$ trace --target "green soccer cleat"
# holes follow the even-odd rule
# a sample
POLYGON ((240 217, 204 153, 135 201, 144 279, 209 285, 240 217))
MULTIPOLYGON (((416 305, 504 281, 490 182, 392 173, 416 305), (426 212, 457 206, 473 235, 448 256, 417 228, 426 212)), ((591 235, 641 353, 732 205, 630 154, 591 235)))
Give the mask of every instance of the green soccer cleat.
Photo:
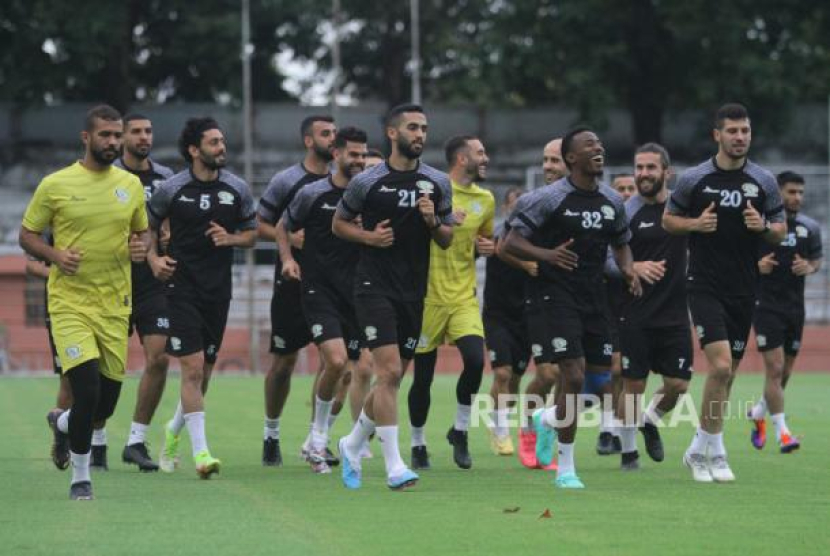
POLYGON ((203 450, 194 456, 194 462, 196 467, 196 471, 199 477, 206 480, 211 478, 212 475, 218 473, 221 467, 221 461, 211 456, 207 450, 203 450))
POLYGON ((554 484, 557 488, 568 489, 584 489, 585 486, 575 473, 571 472, 570 473, 566 473, 556 477, 554 484))
POLYGON ((167 426, 165 428, 165 438, 163 447, 159 459, 159 469, 164 472, 171 473, 177 469, 180 461, 179 454, 179 443, 180 437, 172 433, 167 426))
POLYGON ((550 465, 553 459, 553 451, 557 436, 557 431, 549 427, 542 423, 542 414, 545 409, 538 409, 533 414, 532 418, 534 431, 536 432, 536 445, 535 450, 538 463, 543 467, 550 465))

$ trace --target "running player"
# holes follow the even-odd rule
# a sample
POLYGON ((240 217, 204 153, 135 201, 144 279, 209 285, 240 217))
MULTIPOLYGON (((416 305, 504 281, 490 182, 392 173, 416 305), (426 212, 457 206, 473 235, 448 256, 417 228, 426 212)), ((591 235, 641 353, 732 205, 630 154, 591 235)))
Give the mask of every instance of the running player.
POLYGON ((427 120, 421 106, 410 104, 392 108, 385 119, 385 132, 391 144, 392 152, 387 162, 360 174, 352 180, 339 205, 333 221, 333 232, 342 238, 362 245, 355 278, 355 306, 359 322, 372 353, 375 384, 366 399, 363 411, 349 435, 340 440, 339 447, 343 460, 342 477, 346 488, 359 488, 361 484, 361 462, 357 454, 372 432, 377 431, 386 464, 387 484, 391 489, 401 489, 417 483, 418 475, 408 469, 401 458, 398 444, 397 397, 400 381, 414 353, 420 335, 430 259, 430 245, 433 240, 446 250, 453 239, 452 190, 447 175, 419 161, 427 136, 427 120), (351 224, 357 217, 361 218, 362 229, 351 224))
MULTIPOLYGON (((128 439, 122 453, 122 459, 125 463, 137 465, 140 471, 158 471, 158 466, 149 455, 146 442, 146 432, 162 397, 166 380, 169 359, 165 351, 169 322, 163 284, 155 279, 147 261, 132 264, 133 311, 130 325, 138 334, 144 351, 145 369, 139 384, 135 409, 128 439)), ((145 115, 131 114, 124 118, 125 129, 122 156, 114 164, 137 176, 143 185, 145 198, 148 202, 156 188, 161 182, 173 175, 172 170, 151 160, 149 155, 153 145, 153 130, 151 121, 145 115)))
POLYGON ((633 270, 630 250, 627 244, 630 236, 622 200, 615 191, 597 182, 603 171, 604 150, 597 136, 587 128, 578 128, 565 135, 560 150, 571 175, 554 183, 552 187, 540 189, 523 199, 510 221, 511 230, 506 239, 505 249, 516 257, 540 262, 540 278, 530 282, 527 301, 528 326, 540 361, 559 363, 560 374, 555 407, 534 411, 533 420, 537 435, 537 461, 543 465, 551 464, 553 444, 558 430, 559 442, 556 486, 563 488, 584 488, 576 473, 573 452, 576 429, 576 400, 582 391, 585 371, 606 372, 610 365, 611 349, 602 276, 609 242, 613 247, 615 258, 633 293, 638 296, 641 292, 639 280, 633 270))
POLYGON ((689 234, 688 300, 694 324, 710 368, 704 387, 701 424, 684 456, 684 463, 692 469, 694 481, 703 482, 732 482, 735 478, 728 463, 723 438, 723 413, 739 363, 744 353, 753 315, 758 274, 758 252, 762 240, 774 245, 780 243, 786 234, 786 223, 780 194, 774 177, 766 170, 746 159, 751 140, 750 119, 745 108, 738 104, 726 104, 717 111, 713 135, 719 150, 714 157, 682 173, 670 197, 663 220, 663 227, 671 234, 689 234))
POLYGON ((671 174, 669 154, 660 144, 648 143, 637 149, 634 160, 638 195, 631 197, 625 204, 632 236, 630 244, 634 261, 633 266, 643 285, 643 297, 635 297, 626 291, 622 292, 618 321, 622 350, 622 369, 623 397, 617 400, 617 414, 625 425, 620 430, 622 438, 621 469, 634 470, 639 468, 638 454, 636 446, 636 424, 641 422, 639 418, 640 400, 645 391, 649 370, 661 374, 664 381, 650 402, 641 429, 648 455, 656 462, 664 460, 664 450, 657 426, 660 418, 674 408, 679 397, 686 392, 691 378, 693 353, 686 297, 685 273, 687 265, 687 237, 670 235, 662 228, 662 219, 669 192, 665 185, 671 174))
POLYGON ((749 412, 754 425, 750 440, 755 448, 763 449, 766 439, 766 427, 765 416, 768 410, 775 428, 776 436, 781 453, 789 453, 799 448, 801 442, 787 428, 784 412, 784 390, 789 379, 800 347, 805 315, 804 306, 805 276, 817 272, 821 265, 822 253, 821 228, 816 222, 800 213, 803 201, 805 182, 801 175, 789 171, 778 174, 777 179, 787 217, 787 236, 779 246, 764 244, 758 265, 761 276, 759 297, 754 316, 756 342, 764 360, 766 372, 764 394, 749 412))
POLYGON ((206 439, 204 397, 223 339, 231 297, 231 270, 234 248, 252 248, 256 240, 256 226, 254 202, 247 183, 223 169, 226 162, 225 138, 217 122, 211 118, 192 118, 186 122, 179 139, 179 149, 189 167, 159 185, 151 197, 148 210, 154 231, 149 260, 154 276, 165 282, 170 323, 167 353, 179 359, 181 370, 181 398, 173 418, 165 428, 165 442, 158 465, 163 471, 172 472, 177 466, 180 431, 187 426, 197 474, 206 479, 220 470, 221 462, 211 456, 206 439), (167 255, 158 255, 156 231, 164 219, 169 219, 171 236, 167 255))
MULTIPOLYGON (((280 418, 290 390, 290 382, 300 349, 306 346, 312 339, 301 304, 301 285, 299 281, 284 279, 282 275, 282 261, 278 252, 275 273, 274 290, 271 303, 271 343, 272 363, 265 377, 265 421, 262 460, 264 466, 281 466, 283 461, 280 444, 280 418)), ((325 178, 329 172, 329 164, 332 159, 331 148, 336 132, 333 118, 325 115, 314 115, 305 118, 301 123, 300 130, 306 154, 302 161, 274 175, 260 201, 257 217, 260 238, 276 241, 275 227, 296 194, 307 184, 325 178)), ((291 235, 292 259, 301 262, 303 232, 291 235)))
POLYGON ((456 419, 445 437, 453 448, 453 458, 458 468, 469 469, 472 465, 467 434, 469 428, 473 400, 480 386, 484 365, 484 330, 476 293, 477 278, 475 264, 476 254, 487 257, 494 255, 495 245, 492 239, 495 213, 493 194, 477 185, 486 178, 488 159, 484 145, 477 137, 462 135, 448 139, 445 148, 453 199, 453 213, 456 224, 452 244, 448 250, 436 244, 431 244, 427 293, 424 305, 423 325, 414 361, 414 378, 408 397, 411 431, 411 465, 413 469, 430 469, 430 464, 424 431, 430 405, 430 391, 434 375, 438 347, 446 341, 457 345, 464 365, 456 386, 456 419))
POLYGON ((317 345, 325 367, 316 387, 314 419, 308 459, 314 473, 330 473, 325 451, 329 436, 329 422, 337 386, 343 375, 348 372, 348 361, 356 362, 360 356, 360 341, 353 300, 353 277, 359 254, 358 245, 339 238, 332 233, 332 220, 337 206, 350 180, 364 169, 367 137, 364 131, 351 127, 337 131, 333 151, 336 173, 304 187, 295 196, 281 220, 284 230, 294 232, 305 230, 302 270, 291 254, 286 233, 277 230, 277 239, 282 253, 283 277, 290 280, 300 280, 302 271, 302 302, 313 340, 317 345))
POLYGON ((30 256, 52 263, 49 280, 49 310, 55 343, 64 373, 68 375, 72 390, 72 409, 59 415, 49 413, 52 429, 69 436, 70 458, 73 470, 69 497, 74 500, 91 500, 93 496, 89 470, 93 423, 106 420, 114 412, 124 376, 129 318, 131 310, 130 281, 130 259, 139 260, 146 256, 147 222, 143 192, 139 180, 127 172, 112 166, 120 150, 123 131, 121 116, 113 107, 102 105, 89 110, 81 137, 85 145, 84 159, 47 177, 39 185, 25 213, 20 233, 20 245, 30 256), (54 247, 50 246, 41 235, 46 228, 52 229, 54 247))

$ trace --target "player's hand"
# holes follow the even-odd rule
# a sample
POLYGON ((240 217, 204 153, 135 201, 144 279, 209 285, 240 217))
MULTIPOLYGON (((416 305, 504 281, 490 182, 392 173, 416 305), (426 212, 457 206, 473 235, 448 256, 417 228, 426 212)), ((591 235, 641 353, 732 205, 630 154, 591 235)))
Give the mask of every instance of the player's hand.
POLYGON ((522 268, 529 276, 534 277, 538 276, 538 263, 535 261, 521 261, 522 268))
POLYGON ((147 260, 154 277, 158 280, 164 282, 170 279, 173 275, 175 271, 177 263, 176 261, 168 256, 161 256, 150 254, 147 260))
POLYGON ((492 239, 481 236, 477 236, 476 241, 476 250, 478 254, 484 257, 489 257, 495 254, 495 243, 492 239))
POLYGON ((435 228, 438 223, 434 210, 434 203, 430 198, 428 193, 425 190, 417 202, 418 208, 425 222, 430 229, 435 228))
POLYGON ((205 235, 211 238, 216 247, 226 247, 231 246, 231 235, 220 225, 212 221, 211 221, 205 235))
POLYGON ((552 265, 568 271, 572 271, 577 268, 579 256, 568 248, 576 241, 572 238, 571 238, 549 252, 550 254, 548 261, 552 265))
POLYGON ((133 262, 142 262, 146 260, 147 251, 147 247, 141 237, 136 232, 130 235, 129 245, 130 257, 133 262))
POLYGON ((63 273, 67 275, 74 275, 77 273, 82 257, 81 253, 77 249, 69 248, 69 249, 57 252, 54 262, 63 273))
POLYGON ((381 248, 387 248, 394 244, 394 231, 388 218, 376 224, 375 229, 367 234, 367 243, 371 246, 381 248))
POLYGON ((169 221, 169 219, 166 219, 160 224, 158 236, 159 243, 163 252, 167 252, 169 246, 171 235, 169 221))
MULTIPOLYGON (((759 272, 764 275, 772 273, 774 269, 779 263, 775 259, 775 254, 776 253, 772 252, 758 260, 758 264, 759 272)), ((792 271, 795 273, 795 270, 792 271)))
POLYGON ((302 250, 304 245, 304 237, 305 239, 304 228, 296 232, 290 233, 288 235, 289 242, 292 247, 296 249, 302 250))
POLYGON ((639 277, 636 272, 632 272, 628 274, 624 273, 624 277, 628 285, 629 291, 633 296, 638 297, 642 296, 643 291, 641 283, 639 277))
POLYGON ((716 204, 713 201, 701 214, 696 220, 695 231, 702 233, 711 233, 716 231, 717 227, 717 217, 716 204))
POLYGON ((662 260, 660 261, 639 261, 633 263, 633 268, 635 273, 639 278, 652 285, 659 281, 664 277, 666 269, 666 260, 662 260))
POLYGON ((791 269, 793 273, 797 276, 805 276, 813 272, 813 268, 811 264, 805 259, 804 259, 797 254, 795 254, 791 269))
POLYGON ((743 210, 744 221, 747 228, 748 229, 753 232, 760 233, 764 231, 765 227, 765 223, 764 219, 758 211, 752 206, 751 201, 747 201, 747 207, 743 210))
POLYGON ((282 262, 282 266, 281 273, 284 278, 291 280, 301 280, 301 274, 300 267, 296 260, 291 258, 282 262))
POLYGON ((468 214, 463 209, 459 209, 453 212, 454 226, 461 226, 464 222, 468 214))

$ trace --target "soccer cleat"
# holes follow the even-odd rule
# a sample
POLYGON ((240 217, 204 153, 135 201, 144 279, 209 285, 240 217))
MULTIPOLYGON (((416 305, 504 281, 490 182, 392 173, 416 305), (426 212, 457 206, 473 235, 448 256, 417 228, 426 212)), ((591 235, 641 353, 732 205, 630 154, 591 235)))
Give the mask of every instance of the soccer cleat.
POLYGON ((70 487, 70 491, 69 496, 70 500, 76 500, 81 501, 92 500, 94 499, 91 481, 79 481, 81 482, 73 483, 70 487))
POLYGON ((453 447, 453 459, 457 466, 462 469, 470 469, 472 466, 472 460, 469 452, 468 443, 468 436, 467 431, 460 431, 451 426, 446 436, 447 440, 453 447))
POLYGON ((598 437, 596 448, 597 454, 602 456, 611 455, 615 453, 614 441, 614 437, 612 433, 608 432, 601 432, 598 437))
POLYGON ((91 454, 90 469, 98 471, 108 471, 107 452, 107 445, 93 445, 91 448, 91 454))
POLYGON ((338 441, 338 449, 342 460, 341 475, 342 481, 345 487, 349 489, 360 489, 362 482, 361 471, 358 458, 358 465, 354 466, 352 465, 352 461, 349 457, 345 447, 346 438, 344 437, 338 441))
POLYGON ((392 490, 402 490, 413 486, 419 481, 419 476, 411 470, 407 469, 404 472, 397 476, 393 477, 388 477, 387 482, 387 486, 392 490))
POLYGON ((656 425, 646 422, 643 427, 640 427, 640 431, 644 438, 646 452, 653 461, 660 462, 664 460, 664 450, 662 440, 660 436, 659 430, 656 425))
POLYGON ((307 461, 311 465, 311 470, 316 474, 331 474, 331 469, 327 462, 326 454, 324 450, 315 450, 313 449, 309 451, 307 461))
POLYGON ((558 488, 567 489, 583 489, 586 487, 574 472, 570 472, 557 476, 554 481, 554 485, 558 488))
POLYGON ((685 452, 683 458, 683 463, 692 470, 693 478, 696 482, 709 483, 713 482, 713 479, 705 454, 685 452))
POLYGON ((54 409, 46 415, 48 424, 53 434, 53 442, 51 448, 51 457, 54 464, 59 470, 65 470, 69 467, 70 461, 69 439, 67 434, 59 430, 57 422, 64 410, 58 409, 54 409))
POLYGON ((536 457, 536 433, 531 430, 520 429, 519 434, 519 462, 525 467, 531 469, 540 469, 536 457))
POLYGON ((790 453, 800 448, 800 442, 798 438, 788 433, 782 433, 779 441, 780 447, 780 452, 785 454, 790 453))
POLYGON ((207 450, 203 450, 194 456, 194 461, 197 473, 200 478, 205 480, 210 479, 213 474, 219 473, 221 466, 221 461, 211 456, 207 450))
POLYGON ((490 446, 491 450, 495 455, 504 456, 510 456, 514 454, 514 447, 510 436, 498 437, 492 429, 488 429, 490 437, 490 446))
POLYGON ((330 467, 334 467, 340 465, 340 460, 327 446, 324 453, 326 462, 330 467))
POLYGON ((179 465, 179 436, 172 433, 167 426, 165 428, 165 441, 159 459, 159 467, 162 472, 173 473, 179 465))
POLYGON ((753 424, 753 429, 751 432, 751 442, 754 448, 760 450, 764 448, 766 441, 766 423, 765 419, 751 419, 753 424))
POLYGON ((421 470, 429 470, 431 467, 428 451, 426 446, 413 446, 411 449, 411 468, 421 470))
POLYGON ((612 442, 614 452, 612 453, 617 454, 621 454, 622 452, 621 437, 617 435, 612 433, 613 437, 612 442))
POLYGON ((137 465, 140 471, 145 472, 154 472, 159 470, 159 465, 154 462, 149 455, 146 443, 141 442, 123 447, 122 460, 124 463, 137 465))
POLYGON ((262 466, 282 466, 283 462, 281 452, 279 439, 269 438, 263 439, 262 466))
POLYGON ((720 455, 718 456, 714 456, 710 458, 709 467, 712 479, 716 482, 731 482, 735 481, 735 477, 728 463, 725 455, 720 455))
POLYGON ((537 464, 543 467, 550 465, 553 459, 553 450, 557 435, 557 431, 547 426, 542 423, 542 416, 544 409, 538 409, 532 414, 533 426, 536 434, 535 453, 537 464))
POLYGON ((634 452, 626 453, 621 453, 621 465, 620 467, 622 471, 636 471, 640 469, 639 460, 639 453, 635 450, 634 452))

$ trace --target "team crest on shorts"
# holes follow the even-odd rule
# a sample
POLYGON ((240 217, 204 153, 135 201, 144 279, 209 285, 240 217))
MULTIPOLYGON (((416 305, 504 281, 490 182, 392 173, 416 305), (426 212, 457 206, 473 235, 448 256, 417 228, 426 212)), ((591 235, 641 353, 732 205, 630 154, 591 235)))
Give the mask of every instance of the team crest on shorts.
POLYGON ((541 345, 537 344, 533 344, 531 347, 531 351, 533 356, 536 357, 540 357, 542 354, 543 350, 541 345))
POLYGON ((528 362, 529 361, 523 360, 519 360, 517 364, 518 370, 523 371, 527 368, 528 362))
POLYGON ((614 208, 608 205, 604 205, 601 207, 601 211, 605 220, 614 220, 615 216, 615 212, 614 208))
POLYGON ((493 350, 489 350, 489 354, 490 360, 491 362, 495 362, 497 357, 497 355, 495 351, 493 350))
POLYGON ((314 324, 311 329, 312 334, 314 338, 316 338, 320 337, 323 333, 323 326, 320 324, 314 324))
POLYGON ((554 352, 559 353, 563 352, 567 350, 567 339, 557 337, 553 339, 552 343, 553 349, 554 347, 554 352))
POLYGON ((367 338, 367 341, 370 341, 377 340, 377 328, 373 326, 368 326, 366 327, 365 328, 365 334, 367 338))
POLYGON ((170 341, 171 347, 173 351, 177 351, 181 350, 181 342, 180 338, 176 337, 170 337, 170 341))
POLYGON ((697 334, 700 339, 703 339, 705 334, 703 333, 705 332, 703 326, 698 325, 697 327, 696 325, 696 330, 697 334))
POLYGON ((756 342, 759 348, 760 347, 765 347, 767 343, 767 339, 765 335, 756 335, 756 342))
POLYGON ((275 335, 272 337, 274 348, 279 349, 284 349, 286 346, 285 340, 282 337, 275 335))
POLYGON ((234 195, 226 191, 220 191, 218 194, 219 204, 226 205, 233 205, 234 201, 234 195))
POLYGON ((121 188, 115 188, 115 195, 119 202, 123 203, 127 203, 129 201, 130 197, 129 193, 125 190, 121 188))
POLYGON ((743 192, 746 197, 758 197, 759 193, 759 188, 756 184, 749 182, 742 184, 741 188, 743 192))
POLYGON ((212 356, 216 354, 216 346, 212 344, 211 344, 207 346, 206 352, 208 356, 212 356))
POLYGON ((623 369, 628 370, 630 366, 630 360, 628 357, 624 356, 621 359, 621 364, 623 369))
POLYGON ((82 354, 82 350, 80 346, 76 345, 71 345, 73 346, 68 346, 65 350, 67 357, 72 360, 78 359, 82 354))

